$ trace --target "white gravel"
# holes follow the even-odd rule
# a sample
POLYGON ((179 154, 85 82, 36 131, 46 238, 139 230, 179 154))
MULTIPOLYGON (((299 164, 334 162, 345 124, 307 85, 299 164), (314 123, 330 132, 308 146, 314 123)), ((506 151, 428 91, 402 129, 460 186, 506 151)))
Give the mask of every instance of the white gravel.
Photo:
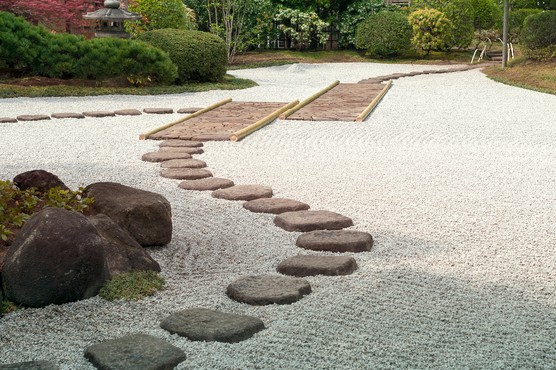
MULTIPOLYGON (((188 358, 179 369, 331 369, 426 368, 553 369, 556 362, 556 97, 491 82, 478 70, 464 72, 397 79, 384 99, 365 123, 277 121, 240 142, 212 142, 205 145, 206 153, 195 157, 206 161, 215 176, 229 178, 240 184, 253 183, 272 186, 276 195, 308 202, 313 208, 340 212, 354 219, 356 230, 370 231, 376 242, 370 253, 354 254, 360 270, 347 277, 310 277, 314 292, 293 305, 254 307, 228 300, 224 292, 228 283, 244 275, 273 273, 280 260, 305 251, 295 248, 296 233, 288 233, 272 225, 272 216, 249 213, 239 203, 213 199, 209 194, 178 190, 178 181, 158 177, 158 165, 139 161, 140 155, 157 147, 157 142, 137 140, 139 134, 168 122, 179 115, 73 119, 0 124, 0 179, 10 179, 23 171, 41 168, 55 173, 72 188, 98 181, 115 181, 164 194, 172 203, 175 229, 172 243, 151 252, 161 265, 169 286, 165 291, 139 302, 105 302, 98 298, 41 309, 23 309, 0 319, 0 363, 42 359, 52 360, 63 369, 92 369, 83 356, 84 347, 100 341, 138 332, 156 335, 185 350, 188 358), (259 316, 268 328, 243 343, 232 344, 192 342, 160 330, 159 323, 169 312, 192 307, 202 307, 259 316)), ((232 72, 236 76, 255 79, 260 86, 244 90, 143 97, 121 96, 80 98, 0 99, 0 116, 124 108, 205 106, 227 97, 248 101, 289 101, 306 97, 337 79, 345 83, 391 73, 446 67, 357 63, 349 64, 294 65, 232 72)))

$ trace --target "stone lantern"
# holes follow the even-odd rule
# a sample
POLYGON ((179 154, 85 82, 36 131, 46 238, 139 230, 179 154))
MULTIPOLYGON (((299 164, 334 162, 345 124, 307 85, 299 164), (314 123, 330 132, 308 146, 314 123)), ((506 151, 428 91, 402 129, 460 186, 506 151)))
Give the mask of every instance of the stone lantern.
POLYGON ((131 36, 124 30, 124 21, 129 20, 137 20, 141 18, 141 15, 134 13, 128 11, 120 8, 120 0, 104 0, 104 7, 93 12, 86 13, 83 17, 85 19, 92 19, 97 20, 97 26, 95 30, 95 37, 112 37, 127 38, 131 36))

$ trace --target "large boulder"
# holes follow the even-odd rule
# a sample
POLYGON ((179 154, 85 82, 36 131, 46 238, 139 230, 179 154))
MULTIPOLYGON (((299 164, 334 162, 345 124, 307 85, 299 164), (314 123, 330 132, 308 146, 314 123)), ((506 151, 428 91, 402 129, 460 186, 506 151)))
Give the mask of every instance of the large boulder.
POLYGON ((171 206, 167 199, 161 195, 112 182, 98 182, 85 187, 84 196, 93 197, 94 201, 92 208, 93 213, 102 213, 106 215, 127 232, 143 247, 169 244, 172 234, 171 206))
POLYGON ((42 307, 52 304, 60 304, 88 298, 95 296, 105 281, 104 266, 103 240, 96 229, 86 217, 76 212, 57 208, 45 208, 31 217, 25 224, 8 250, 4 263, 2 274, 6 297, 14 302, 31 307, 42 307))
POLYGON ((99 214, 88 218, 100 234, 104 241, 105 274, 107 279, 112 279, 113 277, 126 272, 135 271, 144 271, 151 270, 159 272, 160 268, 159 264, 129 235, 129 233, 121 228, 107 216, 103 214, 99 214))
POLYGON ((20 174, 14 177, 13 182, 16 186, 22 190, 26 190, 30 188, 35 187, 40 192, 48 192, 51 188, 58 187, 64 190, 69 190, 69 188, 55 175, 47 171, 41 170, 32 170, 20 174))

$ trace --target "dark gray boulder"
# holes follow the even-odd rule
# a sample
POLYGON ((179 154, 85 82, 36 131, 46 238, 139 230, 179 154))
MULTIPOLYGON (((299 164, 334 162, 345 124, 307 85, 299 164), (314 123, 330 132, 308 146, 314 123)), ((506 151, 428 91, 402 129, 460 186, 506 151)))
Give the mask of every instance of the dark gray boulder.
POLYGON ((69 188, 55 175, 47 171, 41 170, 32 170, 19 174, 13 178, 13 182, 16 186, 22 190, 26 190, 30 188, 35 187, 40 192, 48 192, 51 188, 58 187, 64 190, 69 190, 69 188))
POLYGON ((84 193, 87 197, 94 197, 94 203, 91 208, 94 213, 102 213, 106 215, 127 232, 143 247, 150 246, 165 245, 171 241, 172 233, 171 206, 167 199, 159 194, 111 182, 98 182, 86 187, 84 193))

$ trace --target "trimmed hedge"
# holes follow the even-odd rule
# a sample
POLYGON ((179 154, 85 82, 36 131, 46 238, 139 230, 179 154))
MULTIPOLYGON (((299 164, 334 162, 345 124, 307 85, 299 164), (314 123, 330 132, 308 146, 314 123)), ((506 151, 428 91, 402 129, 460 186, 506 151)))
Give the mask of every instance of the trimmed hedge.
POLYGON ((451 22, 445 14, 435 9, 423 9, 412 12, 409 16, 408 20, 412 27, 413 33, 412 43, 415 48, 423 50, 428 55, 432 51, 439 51, 449 49, 451 40, 453 36, 453 26, 451 22))
POLYGON ((214 82, 221 81, 226 73, 227 57, 226 45, 222 39, 210 33, 198 31, 171 29, 163 29, 145 32, 138 37, 138 39, 149 43, 167 52, 171 59, 178 68, 178 81, 181 83, 186 83, 190 81, 203 82, 214 82))
POLYGON ((412 29, 408 21, 406 14, 398 11, 383 11, 370 16, 360 23, 356 30, 355 39, 355 44, 357 48, 367 50, 366 54, 370 56, 386 57, 399 55, 410 49, 411 43, 412 29))
POLYGON ((529 49, 541 49, 556 45, 556 11, 544 11, 544 12, 528 16, 524 21, 521 32, 520 41, 529 49))
POLYGON ((192 30, 196 29, 196 25, 188 13, 188 9, 181 0, 131 0, 129 4, 128 10, 142 15, 142 19, 135 21, 129 21, 124 24, 126 29, 134 38, 147 31, 170 28, 192 30))

